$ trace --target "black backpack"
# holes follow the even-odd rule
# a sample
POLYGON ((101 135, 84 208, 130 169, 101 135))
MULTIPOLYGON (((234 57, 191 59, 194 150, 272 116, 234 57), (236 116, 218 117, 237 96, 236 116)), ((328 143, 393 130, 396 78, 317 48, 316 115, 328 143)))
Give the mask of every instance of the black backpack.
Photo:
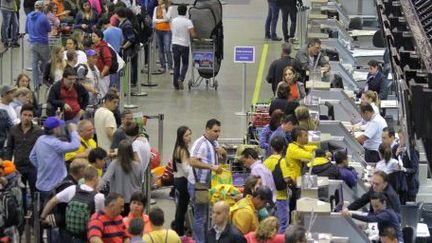
POLYGON ((13 226, 18 226, 20 222, 20 216, 22 216, 20 212, 20 207, 17 199, 10 190, 5 190, 0 192, 0 228, 3 229, 13 226))
MULTIPOLYGON (((108 45, 107 46, 111 54, 112 65, 111 66, 109 70, 109 74, 116 74, 118 70, 119 66, 117 58, 117 52, 112 48, 108 45)), ((100 50, 100 54, 101 52, 103 56, 103 50, 100 50)), ((102 71, 101 69, 100 71, 102 71)))
POLYGON ((279 191, 280 190, 284 190, 287 188, 287 184, 284 179, 283 176, 280 163, 283 158, 281 157, 278 161, 273 171, 272 170, 272 174, 276 189, 279 191))
POLYGON ((83 237, 85 238, 87 230, 87 225, 92 215, 95 211, 95 205, 94 198, 98 191, 86 191, 81 189, 79 185, 76 186, 76 191, 75 195, 72 199, 67 205, 65 214, 66 228, 72 235, 79 237, 83 237))

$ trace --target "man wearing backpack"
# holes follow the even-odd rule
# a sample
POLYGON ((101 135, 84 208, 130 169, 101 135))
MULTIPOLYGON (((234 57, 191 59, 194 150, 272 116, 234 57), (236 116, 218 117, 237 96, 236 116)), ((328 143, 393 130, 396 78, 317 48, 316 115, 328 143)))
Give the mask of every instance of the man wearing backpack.
MULTIPOLYGON (((245 168, 250 168, 251 172, 251 175, 257 176, 261 177, 262 185, 270 188, 272 192, 276 191, 276 189, 272 173, 271 172, 268 168, 266 168, 258 158, 258 152, 253 148, 247 148, 241 153, 241 157, 240 160, 245 168)), ((273 193, 273 201, 275 201, 275 194, 273 193)))
POLYGON ((65 217, 66 225, 66 229, 71 236, 73 242, 86 242, 87 236, 86 237, 87 228, 87 224, 92 214, 97 211, 103 209, 105 198, 103 194, 96 191, 99 180, 98 174, 96 168, 89 166, 84 169, 84 184, 78 185, 73 185, 56 194, 56 195, 48 201, 41 215, 42 221, 47 222, 47 214, 59 203, 67 203, 65 217))
POLYGON ((264 162, 264 166, 269 169, 272 173, 276 189, 276 216, 279 220, 279 228, 278 233, 284 233, 289 224, 289 214, 288 191, 287 183, 289 176, 289 172, 287 164, 285 159, 282 155, 285 148, 285 144, 284 137, 278 136, 271 139, 270 143, 272 150, 272 155, 267 158, 264 162))
POLYGON ((104 36, 103 32, 100 30, 95 30, 92 34, 92 42, 94 45, 95 50, 98 54, 97 67, 100 73, 100 77, 99 82, 105 82, 106 86, 108 86, 110 82, 110 74, 115 73, 114 70, 117 71, 118 65, 115 51, 110 48, 107 43, 103 40, 104 36))

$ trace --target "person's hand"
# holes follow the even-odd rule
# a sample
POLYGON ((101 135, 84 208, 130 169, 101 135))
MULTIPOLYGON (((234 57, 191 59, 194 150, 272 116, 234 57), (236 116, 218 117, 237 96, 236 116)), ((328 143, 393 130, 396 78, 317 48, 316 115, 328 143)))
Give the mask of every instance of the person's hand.
POLYGON ((222 147, 219 147, 215 148, 215 149, 219 159, 223 159, 226 154, 227 154, 226 150, 222 147))
POLYGON ((211 165, 211 170, 215 172, 217 174, 219 174, 223 172, 223 168, 219 165, 213 165, 212 167, 211 165))
POLYGON ((70 123, 69 122, 68 127, 69 132, 73 133, 71 132, 77 131, 77 125, 73 123, 70 123))
POLYGON ((81 109, 78 114, 80 118, 82 118, 85 112, 85 111, 81 109))
POLYGON ((405 151, 405 147, 399 146, 398 147, 396 151, 396 156, 399 156, 400 155, 405 151))
POLYGON ((80 26, 84 29, 87 29, 88 27, 88 25, 87 24, 83 24, 80 26))
POLYGON ((341 211, 341 215, 345 217, 351 217, 352 213, 346 208, 345 208, 341 211))
POLYGON ((64 108, 65 111, 70 112, 72 111, 72 109, 69 105, 65 103, 63 108, 64 108))
POLYGON ((330 160, 330 158, 331 160, 333 156, 331 152, 326 152, 326 158, 330 160))

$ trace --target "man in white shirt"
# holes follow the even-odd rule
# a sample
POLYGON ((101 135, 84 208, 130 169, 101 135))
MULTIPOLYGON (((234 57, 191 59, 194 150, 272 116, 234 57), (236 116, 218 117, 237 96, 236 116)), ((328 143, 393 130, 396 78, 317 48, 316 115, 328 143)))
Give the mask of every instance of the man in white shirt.
POLYGON ((118 105, 119 101, 119 97, 116 91, 110 90, 105 96, 103 106, 96 110, 94 118, 94 123, 98 141, 98 145, 106 151, 109 151, 112 143, 113 135, 115 131, 117 126, 113 111, 115 110, 118 105))
POLYGON ((207 232, 207 225, 208 219, 207 220, 208 204, 199 204, 195 202, 195 183, 198 181, 210 185, 211 171, 215 171, 217 173, 221 173, 223 168, 218 165, 218 159, 221 157, 226 156, 226 151, 221 147, 219 145, 217 141, 221 130, 221 123, 215 119, 210 119, 206 124, 205 133, 193 143, 190 154, 191 158, 190 159, 191 171, 188 176, 189 185, 188 186, 189 194, 194 206, 194 220, 193 229, 196 243, 205 243, 205 232, 207 232))
POLYGON ((373 107, 369 103, 363 102, 360 106, 360 112, 363 119, 367 122, 364 133, 356 138, 359 143, 362 144, 365 150, 365 158, 366 162, 377 162, 381 159, 378 151, 379 146, 382 141, 382 132, 385 127, 387 127, 387 124, 385 120, 381 115, 374 112, 373 107))
POLYGON ((190 36, 196 37, 196 33, 192 21, 186 17, 187 10, 187 6, 181 3, 178 7, 178 17, 174 18, 171 22, 172 42, 172 48, 174 64, 173 85, 176 90, 183 89, 183 82, 185 79, 188 67, 189 57, 189 50, 190 36), (182 65, 181 70, 180 69, 180 60, 182 65))
POLYGON ((12 106, 10 105, 14 98, 16 89, 18 88, 11 86, 7 85, 3 85, 0 91, 1 96, 0 109, 7 111, 9 117, 11 122, 15 125, 19 124, 20 120, 12 106))

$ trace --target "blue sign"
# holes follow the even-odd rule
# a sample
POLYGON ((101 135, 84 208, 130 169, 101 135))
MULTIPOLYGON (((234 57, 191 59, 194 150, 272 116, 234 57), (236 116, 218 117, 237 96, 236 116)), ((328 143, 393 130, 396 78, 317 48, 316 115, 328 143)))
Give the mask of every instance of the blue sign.
POLYGON ((253 46, 235 46, 234 49, 234 63, 254 63, 255 61, 255 47, 253 46))

